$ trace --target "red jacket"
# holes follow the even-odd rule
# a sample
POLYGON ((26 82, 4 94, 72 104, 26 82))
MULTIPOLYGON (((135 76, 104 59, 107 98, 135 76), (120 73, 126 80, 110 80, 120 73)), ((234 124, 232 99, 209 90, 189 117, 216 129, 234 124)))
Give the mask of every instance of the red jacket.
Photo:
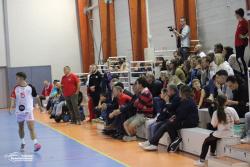
POLYGON ((242 39, 240 38, 240 34, 242 35, 246 35, 248 32, 248 23, 246 19, 244 19, 240 21, 239 20, 238 24, 235 34, 235 44, 236 48, 238 46, 247 46, 248 44, 248 39, 246 38, 247 39, 242 39))
POLYGON ((49 96, 53 88, 53 85, 51 84, 50 83, 48 87, 44 87, 42 91, 42 95, 46 97, 49 96))
POLYGON ((140 94, 139 93, 138 98, 135 102, 134 105, 137 109, 137 112, 140 113, 149 114, 153 114, 153 97, 151 93, 148 88, 144 88, 140 94))

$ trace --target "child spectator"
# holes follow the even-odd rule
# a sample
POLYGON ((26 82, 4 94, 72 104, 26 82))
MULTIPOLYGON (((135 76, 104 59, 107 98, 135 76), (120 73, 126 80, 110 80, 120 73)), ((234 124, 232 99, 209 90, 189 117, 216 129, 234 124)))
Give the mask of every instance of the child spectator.
POLYGON ((194 99, 198 108, 199 109, 203 107, 204 107, 204 103, 205 93, 204 89, 201 88, 200 80, 196 79, 195 78, 192 82, 192 84, 194 95, 194 99))
POLYGON ((202 150, 200 156, 200 160, 199 160, 194 164, 197 166, 205 166, 205 159, 208 152, 210 145, 210 155, 215 156, 216 154, 216 144, 219 139, 233 136, 233 128, 234 124, 236 124, 240 123, 240 121, 237 113, 234 108, 228 107, 225 106, 227 101, 227 97, 224 95, 220 95, 217 97, 218 109, 213 114, 211 122, 212 126, 217 129, 215 132, 211 133, 209 137, 206 138, 202 146, 202 150))
POLYGON ((107 105, 110 104, 108 97, 108 94, 104 92, 103 91, 100 95, 100 98, 99 103, 97 107, 95 107, 94 112, 96 116, 96 118, 97 118, 101 121, 106 121, 107 115, 107 111, 106 113, 107 107, 107 105))

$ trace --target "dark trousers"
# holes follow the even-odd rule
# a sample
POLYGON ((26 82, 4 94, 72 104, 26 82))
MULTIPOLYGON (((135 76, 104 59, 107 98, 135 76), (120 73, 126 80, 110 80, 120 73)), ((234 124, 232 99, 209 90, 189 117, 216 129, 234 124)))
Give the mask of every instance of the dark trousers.
POLYGON ((68 97, 65 97, 65 98, 67 105, 68 108, 70 112, 71 117, 71 121, 80 121, 80 114, 78 104, 78 95, 76 94, 73 95, 68 97))
POLYGON ((235 47, 236 53, 236 59, 238 63, 242 74, 243 74, 243 71, 246 76, 247 72, 247 67, 246 63, 244 59, 244 54, 246 46, 237 46, 235 47), (243 65, 243 67, 244 69, 241 68, 241 64, 239 60, 240 58, 243 65))
POLYGON ((200 155, 200 159, 203 160, 205 160, 207 154, 209 149, 209 145, 210 147, 210 152, 214 154, 216 150, 217 142, 220 138, 214 137, 212 132, 209 137, 206 138, 202 146, 202 150, 200 155))
POLYGON ((45 96, 39 96, 40 101, 41 105, 41 107, 45 107, 43 105, 43 100, 47 99, 46 98, 45 96))
POLYGON ((187 47, 181 47, 180 50, 181 60, 182 64, 186 59, 187 61, 189 54, 189 48, 187 47))
POLYGON ((53 98, 49 98, 46 108, 47 112, 52 106, 52 104, 53 98))
POLYGON ((168 132, 172 143, 179 135, 178 134, 178 130, 184 128, 190 128, 197 127, 193 125, 188 123, 178 122, 171 122, 167 120, 166 122, 161 124, 154 134, 150 140, 149 139, 150 144, 154 145, 158 145, 159 141, 166 131, 167 132, 168 132))
POLYGON ((119 115, 116 117, 115 118, 112 124, 113 124, 116 129, 116 132, 119 134, 124 135, 126 133, 123 126, 123 123, 128 119, 134 115, 135 115, 135 112, 129 111, 127 112, 123 112, 119 115))

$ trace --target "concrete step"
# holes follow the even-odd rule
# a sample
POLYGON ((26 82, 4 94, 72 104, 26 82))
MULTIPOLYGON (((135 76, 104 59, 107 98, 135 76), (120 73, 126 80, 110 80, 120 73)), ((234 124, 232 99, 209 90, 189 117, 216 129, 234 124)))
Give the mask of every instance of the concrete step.
POLYGON ((229 157, 230 157, 243 161, 250 163, 250 144, 236 144, 238 145, 227 146, 225 151, 225 155, 229 157))
POLYGON ((246 162, 231 158, 231 157, 224 156, 222 157, 218 157, 209 159, 208 162, 208 167, 249 167, 249 164, 246 162))

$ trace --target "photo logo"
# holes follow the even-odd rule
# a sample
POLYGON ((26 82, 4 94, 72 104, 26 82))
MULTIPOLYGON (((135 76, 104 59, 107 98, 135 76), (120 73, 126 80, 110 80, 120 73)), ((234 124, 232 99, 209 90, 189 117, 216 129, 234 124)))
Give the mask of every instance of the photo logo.
POLYGON ((12 153, 11 153, 4 155, 5 158, 12 162, 32 162, 33 160, 33 155, 31 154, 23 154, 19 152, 14 152, 12 153))

